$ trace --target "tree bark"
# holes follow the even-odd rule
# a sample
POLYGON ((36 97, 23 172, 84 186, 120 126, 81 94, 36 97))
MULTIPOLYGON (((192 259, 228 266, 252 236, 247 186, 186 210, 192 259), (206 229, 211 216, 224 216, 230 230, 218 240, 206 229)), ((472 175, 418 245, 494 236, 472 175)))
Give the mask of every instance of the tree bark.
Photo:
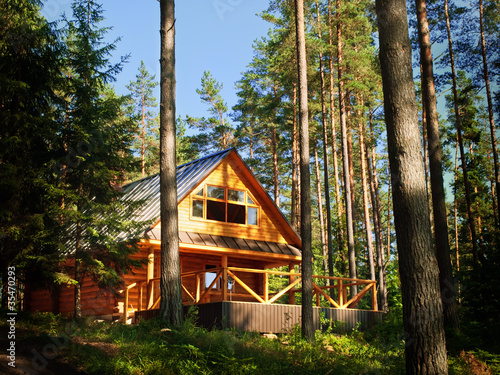
POLYGON ((451 34, 451 30, 448 9, 448 1, 445 0, 445 14, 448 40, 451 72, 454 103, 455 123, 460 154, 461 164, 463 174, 468 222, 472 247, 474 268, 478 276, 480 276, 479 263, 479 258, 477 244, 477 238, 475 224, 472 209, 471 197, 467 166, 463 144, 461 118, 459 109, 457 83, 455 69, 453 48, 451 34))
POLYGON ((422 91, 423 105, 426 110, 427 136, 430 173, 435 242, 435 246, 439 270, 439 276, 444 315, 445 326, 452 331, 459 329, 456 300, 457 292, 452 270, 448 232, 448 226, 442 165, 441 149, 436 95, 434 79, 430 37, 425 0, 415 0, 417 16, 418 31, 420 46, 420 62, 422 73, 422 91))
POLYGON ((312 296, 313 292, 312 281, 312 258, 311 235, 311 199, 309 159, 310 152, 309 144, 308 103, 307 66, 306 55, 304 5, 303 0, 295 0, 295 11, 296 33, 299 104, 300 140, 300 180, 301 186, 300 190, 301 204, 301 227, 302 249, 302 335, 309 340, 314 341, 313 310, 313 303, 312 296))
MULTIPOLYGON (((344 253, 344 230, 341 219, 343 215, 342 203, 340 191, 339 176, 339 170, 336 132, 335 123, 334 98, 334 79, 333 54, 330 54, 329 59, 330 81, 330 118, 332 153, 334 175, 335 195, 337 214, 337 248, 339 253, 344 253)), ((333 45, 333 28, 332 23, 331 0, 328 0, 328 14, 329 34, 329 42, 332 47, 333 45)), ((329 261, 329 276, 333 276, 333 256, 329 261)), ((330 294, 334 294, 334 289, 332 289, 330 294)))
MULTIPOLYGON (((321 86, 321 106, 322 110, 323 150, 324 178, 324 188, 326 212, 326 243, 325 241, 328 257, 328 274, 333 277, 333 259, 332 236, 331 206, 330 199, 329 169, 328 148, 328 132, 327 119, 326 100, 325 75, 323 65, 323 53, 320 51, 319 58, 319 63, 321 86)), ((321 39, 321 30, 320 17, 319 2, 317 2, 318 33, 318 38, 321 39)), ((334 289, 329 290, 333 293, 334 289)))
MULTIPOLYGON (((340 21, 340 13, 337 13, 337 40, 338 70, 339 108, 341 128, 342 148, 344 187, 345 206, 346 214, 347 240, 349 267, 349 278, 357 278, 356 257, 354 243, 353 212, 352 207, 349 158, 345 106, 345 94, 343 76, 343 69, 342 32, 342 25, 340 21)), ((357 293, 357 286, 352 286, 350 291, 352 297, 357 293)), ((337 11, 340 7, 340 0, 336 0, 337 11)))
POLYGON ((274 200, 277 207, 280 207, 279 181, 278 160, 278 140, 276 128, 276 124, 272 124, 272 147, 273 169, 273 176, 274 196, 274 200))
POLYGON ((378 284, 379 310, 384 311, 388 311, 387 298, 386 273, 386 267, 385 254, 383 246, 382 226, 381 215, 381 207, 379 193, 379 188, 377 172, 375 148, 373 136, 373 120, 371 110, 370 112, 369 122, 370 126, 370 139, 371 143, 370 152, 367 152, 367 158, 368 174, 372 204, 372 209, 374 222, 378 275, 378 284))
POLYGON ((292 101, 293 111, 293 128, 292 151, 292 191, 291 214, 291 224, 294 229, 298 231, 300 230, 299 218, 300 214, 300 210, 299 206, 300 202, 299 191, 299 159, 298 140, 297 117, 296 109, 297 99, 297 88, 295 84, 293 86, 293 97, 292 101))
MULTIPOLYGON (((362 189, 363 197, 364 215, 366 235, 367 246, 368 254, 368 260, 370 275, 371 280, 376 280, 375 271, 374 258, 373 243, 372 228, 370 218, 369 204, 367 179, 366 172, 367 169, 366 164, 366 160, 364 138, 364 130, 363 121, 359 121, 358 127, 359 133, 360 154, 361 160, 361 169, 362 189)), ((372 209, 373 212, 373 206, 372 209)))
POLYGON ((439 286, 439 272, 433 246, 432 235, 425 189, 425 178, 422 163, 421 145, 411 60, 411 46, 408 33, 406 2, 402 0, 376 0, 376 8, 380 42, 380 59, 383 85, 384 103, 394 208, 395 222, 403 305, 403 319, 406 336, 405 354, 407 374, 448 374, 447 357, 443 321, 443 314, 439 286))
POLYGON ((161 38, 161 54, 160 61, 161 67, 160 98, 160 185, 161 207, 161 269, 160 290, 161 294, 160 311, 160 317, 171 326, 180 326, 183 320, 180 259, 179 254, 178 217, 177 196, 176 165, 175 114, 175 5, 173 0, 160 0, 160 6, 161 28, 160 32, 161 38))
POLYGON ((321 185, 320 168, 319 164, 317 148, 316 143, 314 148, 315 158, 315 164, 316 184, 317 190, 318 212, 318 218, 320 225, 320 230, 323 260, 323 265, 325 274, 328 274, 328 254, 326 241, 325 227, 325 223, 323 211, 322 190, 321 185))
MULTIPOLYGON (((498 194, 500 190, 500 171, 498 156, 496 134, 494 119, 493 107, 487 60, 484 28, 483 5, 483 0, 479 0, 479 13, 481 41, 481 51, 483 63, 483 72, 487 96, 488 110, 488 117, 490 128, 490 132, 492 147, 496 189, 497 193, 497 207, 500 209, 500 194, 498 194)), ((500 228, 500 220, 496 220, 497 227, 500 228)), ((495 203, 493 200, 493 207, 495 212, 495 203)))

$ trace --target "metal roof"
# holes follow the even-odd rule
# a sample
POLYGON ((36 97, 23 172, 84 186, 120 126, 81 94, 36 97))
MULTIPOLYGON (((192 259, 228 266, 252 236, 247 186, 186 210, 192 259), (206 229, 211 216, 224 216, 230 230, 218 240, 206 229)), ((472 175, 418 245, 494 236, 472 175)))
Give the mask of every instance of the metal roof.
MULTIPOLYGON (((146 238, 159 239, 160 235, 159 230, 152 228, 160 221, 160 180, 159 173, 130 183, 123 186, 123 196, 120 198, 125 202, 129 201, 134 202, 145 202, 133 213, 135 221, 144 221, 151 224, 142 232, 146 238)), ((201 182, 219 165, 222 160, 232 152, 234 152, 238 155, 234 148, 217 152, 199 159, 186 163, 177 167, 177 201, 179 202, 191 193, 194 188, 201 182)), ((244 244, 240 244, 241 239, 235 239, 231 243, 232 238, 224 237, 225 245, 219 246, 238 249, 243 249, 249 248, 249 250, 300 256, 301 252, 298 248, 285 244, 269 243, 261 241, 254 241, 248 240, 244 244)), ((117 236, 117 240, 125 239, 130 235, 124 232, 117 236)), ((280 209, 276 206, 277 211, 281 214, 285 221, 288 222, 280 209)), ((192 236, 200 236, 192 232, 192 236)), ((270 198, 270 202, 275 203, 270 198)))
MULTIPOLYGON (((301 252, 297 247, 284 243, 279 243, 268 241, 255 240, 209 234, 181 231, 179 234, 180 244, 191 244, 209 246, 215 248, 228 248, 238 250, 243 250, 296 256, 302 256, 301 252)), ((160 228, 155 228, 147 232, 147 234, 150 239, 161 240, 160 228)))
MULTIPOLYGON (((121 197, 125 201, 144 201, 144 204, 134 213, 136 221, 158 221, 160 217, 160 180, 159 173, 133 182, 123 186, 124 195, 121 197)), ((216 166, 235 148, 227 149, 181 165, 177 167, 177 198, 178 202, 188 195, 195 186, 213 171, 216 166)), ((146 231, 151 229, 147 227, 146 231)))

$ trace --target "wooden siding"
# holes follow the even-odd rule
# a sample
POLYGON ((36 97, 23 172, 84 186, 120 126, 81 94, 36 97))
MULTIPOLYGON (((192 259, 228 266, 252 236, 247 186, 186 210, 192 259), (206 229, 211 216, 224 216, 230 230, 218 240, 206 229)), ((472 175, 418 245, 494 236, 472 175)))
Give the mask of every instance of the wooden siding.
MULTIPOLYGON (((291 230, 281 223, 284 220, 277 217, 276 208, 269 205, 269 197, 262 190, 255 187, 255 182, 251 184, 250 176, 248 176, 244 169, 240 167, 235 159, 229 157, 224 159, 218 167, 208 176, 195 187, 192 191, 196 191, 206 184, 223 187, 230 187, 236 189, 249 191, 256 201, 260 208, 260 222, 258 226, 245 225, 202 220, 197 218, 192 219, 190 211, 191 203, 191 194, 178 203, 179 219, 179 231, 191 232, 264 241, 283 243, 287 243, 301 247, 289 232, 291 230)), ((156 228, 159 228, 160 223, 157 223, 156 228)))
MULTIPOLYGON (((198 305, 198 324, 203 327, 232 328, 244 331, 250 331, 280 333, 288 331, 296 325, 301 325, 301 306, 293 305, 261 304, 257 303, 220 301, 222 302, 208 303, 198 305)), ((384 313, 379 311, 348 309, 322 308, 314 307, 313 320, 315 329, 326 329, 321 324, 320 316, 322 315, 334 325, 337 332, 345 333, 359 326, 361 329, 372 327, 382 321, 384 313)), ((153 318, 158 315, 158 310, 149 310, 147 311, 136 312, 135 317, 136 321, 153 318)))

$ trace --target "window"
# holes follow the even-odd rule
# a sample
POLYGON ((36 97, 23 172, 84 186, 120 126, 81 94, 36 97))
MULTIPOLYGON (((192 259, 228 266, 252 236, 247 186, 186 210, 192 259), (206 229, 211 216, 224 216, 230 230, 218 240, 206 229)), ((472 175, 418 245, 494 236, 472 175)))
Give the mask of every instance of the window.
POLYGON ((192 204, 191 211, 191 217, 196 218, 236 224, 258 226, 259 222, 259 208, 251 196, 248 191, 206 185, 195 192, 192 196, 191 200, 192 204))

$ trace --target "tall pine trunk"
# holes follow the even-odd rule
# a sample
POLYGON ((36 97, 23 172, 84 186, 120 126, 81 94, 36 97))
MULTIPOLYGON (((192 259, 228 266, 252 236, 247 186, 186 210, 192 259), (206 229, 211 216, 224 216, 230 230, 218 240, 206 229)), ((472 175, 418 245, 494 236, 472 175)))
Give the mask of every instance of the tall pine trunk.
MULTIPOLYGON (((494 119, 493 107, 487 60, 484 28, 483 5, 483 0, 479 0, 479 13, 481 40, 481 51, 483 63, 483 72, 487 97, 488 111, 488 117, 490 128, 490 134, 491 138, 493 159, 497 196, 497 202, 496 206, 500 209, 500 193, 500 176, 496 134, 494 119)), ((499 229, 500 227, 500 220, 497 220, 496 224, 499 229)), ((495 209, 495 202, 493 201, 494 211, 495 209)))
MULTIPOLYGON (((332 152, 332 158, 334 174, 334 180, 335 196, 337 215, 337 223, 336 227, 337 231, 337 252, 343 254, 344 252, 344 230, 341 219, 343 215, 342 203, 340 190, 339 169, 336 130, 335 124, 334 97, 334 83, 335 77, 333 60, 335 59, 332 52, 329 57, 330 82, 330 120, 332 152)), ((329 44, 333 47, 334 40, 333 39, 333 30, 331 6, 331 0, 328 0, 328 13, 329 35, 329 44)), ((333 276, 333 256, 329 260, 329 276, 333 276)), ((334 289, 331 289, 331 294, 334 294, 334 289)))
POLYGON ((373 118, 371 110, 370 113, 369 119, 370 135, 370 146, 367 150, 367 163, 368 175, 372 205, 376 249, 378 274, 378 284, 379 310, 383 311, 387 311, 388 307, 387 302, 386 269, 385 254, 383 244, 381 209, 376 161, 375 146, 373 132, 373 118))
POLYGON ((292 106, 293 108, 293 128, 292 151, 292 190, 291 197, 291 224, 294 229, 298 231, 300 230, 299 215, 300 217, 300 210, 299 203, 300 205, 299 186, 299 151, 298 140, 297 117, 296 109, 297 101, 297 88, 295 83, 293 86, 292 106))
POLYGON ((436 93, 433 72, 433 63, 431 49, 431 45, 425 0, 415 0, 420 48, 420 63, 422 71, 422 102, 426 115, 428 150, 430 173, 435 242, 435 246, 439 270, 439 276, 444 315, 445 326, 451 330, 459 330, 456 300, 457 293, 452 270, 448 232, 448 226, 442 166, 441 147, 440 140, 436 93))
POLYGON ((318 218, 320 225, 320 232, 322 249, 323 261, 323 265, 325 274, 328 274, 328 254, 326 241, 325 224, 323 210, 322 191, 321 184, 320 169, 318 157, 317 145, 315 144, 314 148, 315 160, 316 189, 318 206, 318 218))
MULTIPOLYGON (((328 274, 333 277, 333 259, 332 236, 331 203, 330 202, 329 166, 328 151, 328 127, 327 120, 326 99, 325 76, 323 64, 323 53, 320 51, 319 58, 319 63, 321 87, 322 128, 323 146, 324 181, 324 189, 326 212, 326 245, 328 257, 328 274)), ((321 30, 320 15, 319 2, 317 2, 318 34, 318 38, 321 39, 321 30)), ((329 290, 333 293, 333 288, 329 290)))
POLYGON ((480 275, 479 264, 479 259, 477 243, 477 238, 475 224, 472 209, 470 186, 468 176, 467 164, 466 162, 462 134, 461 118, 459 109, 457 83, 455 68, 453 48, 451 33, 450 21, 448 11, 448 0, 446 0, 444 5, 448 40, 452 85, 454 102, 455 124, 457 133, 457 137, 460 154, 461 164, 463 174, 465 193, 469 230, 472 247, 474 268, 477 275, 480 275))
POLYGON ((160 310, 160 317, 170 326, 181 326, 183 319, 180 260, 179 252, 178 217, 176 171, 175 108, 175 8, 174 0, 160 0, 161 31, 161 52, 160 61, 161 67, 160 98, 160 182, 161 216, 161 267, 160 290, 161 295, 160 310))
POLYGON ((364 216, 366 236, 368 257, 368 262, 370 273, 370 280, 376 280, 375 272, 374 259, 373 243, 372 228, 370 218, 367 177, 367 171, 365 150, 364 135, 364 129, 363 122, 361 119, 358 126, 360 150, 361 164, 362 194, 363 198, 364 216))
POLYGON ((301 219, 302 257, 302 336, 312 341, 314 340, 313 312, 312 259, 311 234, 311 199, 309 157, 310 153, 309 144, 308 103, 307 66, 306 56, 304 7, 303 0, 295 0, 296 43, 297 47, 297 58, 299 101, 300 143, 300 177, 301 219))
POLYGON ((433 245, 432 233, 425 187, 425 178, 422 164, 421 145, 411 60, 411 47, 408 31, 406 5, 405 0, 376 0, 376 7, 380 46, 380 61, 383 85, 384 103, 393 196, 396 233, 403 305, 403 319, 406 336, 405 344, 406 374, 448 374, 447 357, 443 321, 443 315, 439 284, 439 272, 433 245))
MULTIPOLYGON (((337 43, 338 65, 338 78, 339 100, 339 107, 341 131, 343 167, 345 207, 346 213, 347 241, 349 269, 349 278, 356 278, 357 274, 356 263, 356 257, 354 243, 353 212, 352 207, 349 158, 345 103, 345 93, 343 77, 343 61, 342 38, 342 26, 340 17, 340 13, 337 13, 337 43)), ((351 296, 357 295, 357 286, 351 286, 351 296)), ((340 7, 340 0, 336 0, 336 4, 337 12, 340 7)))

